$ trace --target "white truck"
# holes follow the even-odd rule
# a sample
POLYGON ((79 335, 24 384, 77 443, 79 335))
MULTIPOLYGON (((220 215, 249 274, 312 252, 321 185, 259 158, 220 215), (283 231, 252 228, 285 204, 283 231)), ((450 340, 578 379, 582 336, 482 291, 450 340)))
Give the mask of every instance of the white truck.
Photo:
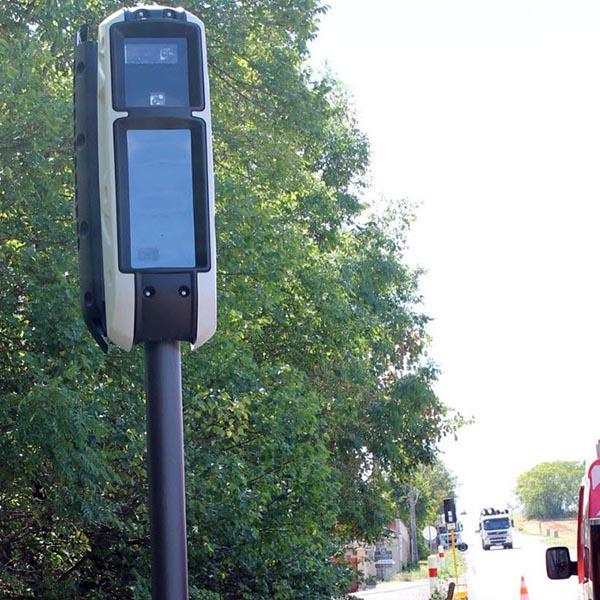
POLYGON ((480 532, 482 548, 487 551, 493 546, 502 546, 506 549, 513 549, 513 543, 512 520, 508 509, 501 510, 493 508, 484 508, 481 512, 479 522, 478 532, 480 532))
MULTIPOLYGON (((451 533, 441 517, 440 523, 437 528, 438 532, 438 539, 440 544, 446 549, 451 548, 451 533)), ((458 520, 454 532, 454 538, 455 546, 460 550, 466 549, 466 545, 463 540, 462 534, 463 530, 462 524, 458 520)))

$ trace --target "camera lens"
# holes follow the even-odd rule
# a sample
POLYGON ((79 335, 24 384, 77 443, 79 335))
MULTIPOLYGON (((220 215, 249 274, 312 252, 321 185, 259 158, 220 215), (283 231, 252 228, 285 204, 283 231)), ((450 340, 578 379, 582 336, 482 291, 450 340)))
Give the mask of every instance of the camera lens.
POLYGON ((150 94, 150 106, 162 106, 166 104, 166 96, 164 92, 153 92, 151 93, 150 94))

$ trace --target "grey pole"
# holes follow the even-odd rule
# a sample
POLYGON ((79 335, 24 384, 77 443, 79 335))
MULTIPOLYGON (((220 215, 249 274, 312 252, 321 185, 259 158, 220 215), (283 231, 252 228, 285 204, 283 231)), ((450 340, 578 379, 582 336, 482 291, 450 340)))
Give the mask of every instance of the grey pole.
POLYGON ((147 432, 152 582, 152 600, 188 600, 187 553, 183 437, 181 375, 181 359, 179 342, 167 341, 163 342, 148 342, 144 343, 147 404, 147 432))

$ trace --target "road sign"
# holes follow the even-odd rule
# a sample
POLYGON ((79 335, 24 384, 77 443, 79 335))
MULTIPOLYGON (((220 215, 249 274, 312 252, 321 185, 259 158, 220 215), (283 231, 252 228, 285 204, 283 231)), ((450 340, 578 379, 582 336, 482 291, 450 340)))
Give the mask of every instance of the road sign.
POLYGON ((393 554, 391 549, 387 548, 377 547, 374 553, 374 558, 375 560, 374 565, 377 567, 385 567, 392 566, 396 563, 393 559, 393 554))
POLYGON ((381 559, 374 562, 375 566, 378 567, 393 566, 396 562, 392 559, 381 559))
POLYGON ((435 527, 431 526, 427 526, 422 530, 422 534, 426 541, 431 542, 435 540, 437 536, 437 530, 435 527))

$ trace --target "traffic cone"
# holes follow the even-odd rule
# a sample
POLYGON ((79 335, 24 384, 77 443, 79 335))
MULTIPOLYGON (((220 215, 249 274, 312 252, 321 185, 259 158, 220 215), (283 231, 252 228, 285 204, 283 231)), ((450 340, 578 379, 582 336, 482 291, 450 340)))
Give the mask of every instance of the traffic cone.
POLYGON ((527 588, 524 577, 522 575, 521 577, 520 598, 520 600, 529 600, 529 596, 527 588))

